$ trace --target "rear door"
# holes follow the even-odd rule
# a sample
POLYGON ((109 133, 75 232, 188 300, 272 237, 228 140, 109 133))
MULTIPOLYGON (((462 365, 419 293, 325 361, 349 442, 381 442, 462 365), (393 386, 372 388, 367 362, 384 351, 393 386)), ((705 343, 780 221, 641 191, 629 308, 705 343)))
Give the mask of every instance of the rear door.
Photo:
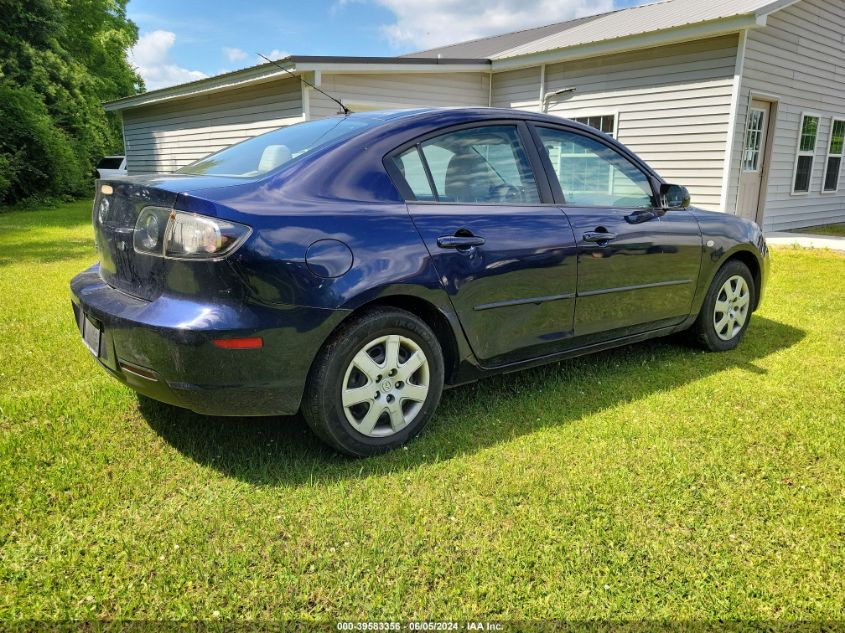
POLYGON ((431 255, 442 284, 449 295, 473 351, 483 364, 496 365, 565 349, 572 337, 577 275, 574 237, 567 219, 551 198, 546 180, 537 178, 534 170, 543 168, 524 123, 506 121, 456 128, 440 132, 400 149, 391 159, 395 179, 403 180, 410 214, 431 255))
POLYGON ((701 258, 701 238, 697 221, 686 209, 664 210, 659 207, 655 187, 657 181, 626 154, 618 149, 600 132, 591 133, 578 129, 537 124, 532 125, 542 158, 549 170, 553 191, 570 221, 578 251, 578 278, 574 330, 579 344, 625 336, 679 323, 689 315, 701 258))

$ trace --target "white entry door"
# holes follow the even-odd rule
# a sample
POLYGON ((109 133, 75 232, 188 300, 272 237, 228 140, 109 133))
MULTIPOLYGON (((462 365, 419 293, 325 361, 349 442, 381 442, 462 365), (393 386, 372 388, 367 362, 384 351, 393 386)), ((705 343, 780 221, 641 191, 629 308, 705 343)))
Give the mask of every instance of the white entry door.
POLYGON ((753 100, 750 108, 745 131, 741 168, 737 212, 740 216, 760 223, 762 221, 761 196, 765 195, 762 188, 766 171, 766 151, 769 121, 771 114, 771 102, 753 100))

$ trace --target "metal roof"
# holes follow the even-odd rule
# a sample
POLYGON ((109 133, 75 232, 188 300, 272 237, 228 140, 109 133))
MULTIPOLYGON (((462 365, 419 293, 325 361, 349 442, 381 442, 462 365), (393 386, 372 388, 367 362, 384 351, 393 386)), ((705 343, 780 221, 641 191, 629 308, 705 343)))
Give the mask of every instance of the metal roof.
POLYGON ((458 58, 487 58, 494 61, 618 39, 711 22, 716 22, 739 16, 762 16, 791 4, 797 0, 665 0, 657 2, 552 24, 454 44, 407 54, 402 58, 458 58))
POLYGON ((402 55, 402 59, 427 58, 492 58, 499 54, 516 47, 536 41, 550 35, 557 34, 601 17, 606 14, 599 14, 541 26, 472 40, 402 55))
POLYGON ((698 24, 719 21, 738 16, 762 16, 790 4, 795 0, 667 0, 663 2, 643 5, 601 15, 593 19, 498 53, 492 59, 503 59, 600 42, 698 24))

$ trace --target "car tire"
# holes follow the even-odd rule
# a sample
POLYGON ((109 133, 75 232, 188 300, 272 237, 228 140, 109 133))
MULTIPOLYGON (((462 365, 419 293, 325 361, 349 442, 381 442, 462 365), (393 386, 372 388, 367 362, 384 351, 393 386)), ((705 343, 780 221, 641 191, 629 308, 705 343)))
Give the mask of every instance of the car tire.
POLYGON ((708 351, 723 352, 736 348, 741 341, 748 327, 756 300, 756 288, 752 274, 745 264, 737 260, 730 260, 718 271, 711 284, 698 317, 691 329, 697 343, 708 351))
POLYGON ((311 369, 302 408, 307 423, 322 440, 339 451, 355 457, 371 456, 397 448, 416 436, 427 424, 439 403, 444 383, 444 359, 438 339, 426 323, 411 313, 401 309, 378 307, 353 317, 341 326, 321 350, 311 369))

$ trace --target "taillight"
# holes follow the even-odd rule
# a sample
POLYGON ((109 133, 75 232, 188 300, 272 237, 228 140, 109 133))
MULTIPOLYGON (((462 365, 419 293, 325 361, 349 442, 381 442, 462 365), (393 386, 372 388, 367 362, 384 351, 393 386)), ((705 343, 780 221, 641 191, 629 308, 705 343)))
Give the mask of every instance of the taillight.
POLYGON ((136 223, 133 236, 133 244, 135 252, 175 259, 216 259, 224 257, 232 253, 247 239, 251 232, 250 227, 230 221, 159 207, 149 206, 142 210, 136 223))

